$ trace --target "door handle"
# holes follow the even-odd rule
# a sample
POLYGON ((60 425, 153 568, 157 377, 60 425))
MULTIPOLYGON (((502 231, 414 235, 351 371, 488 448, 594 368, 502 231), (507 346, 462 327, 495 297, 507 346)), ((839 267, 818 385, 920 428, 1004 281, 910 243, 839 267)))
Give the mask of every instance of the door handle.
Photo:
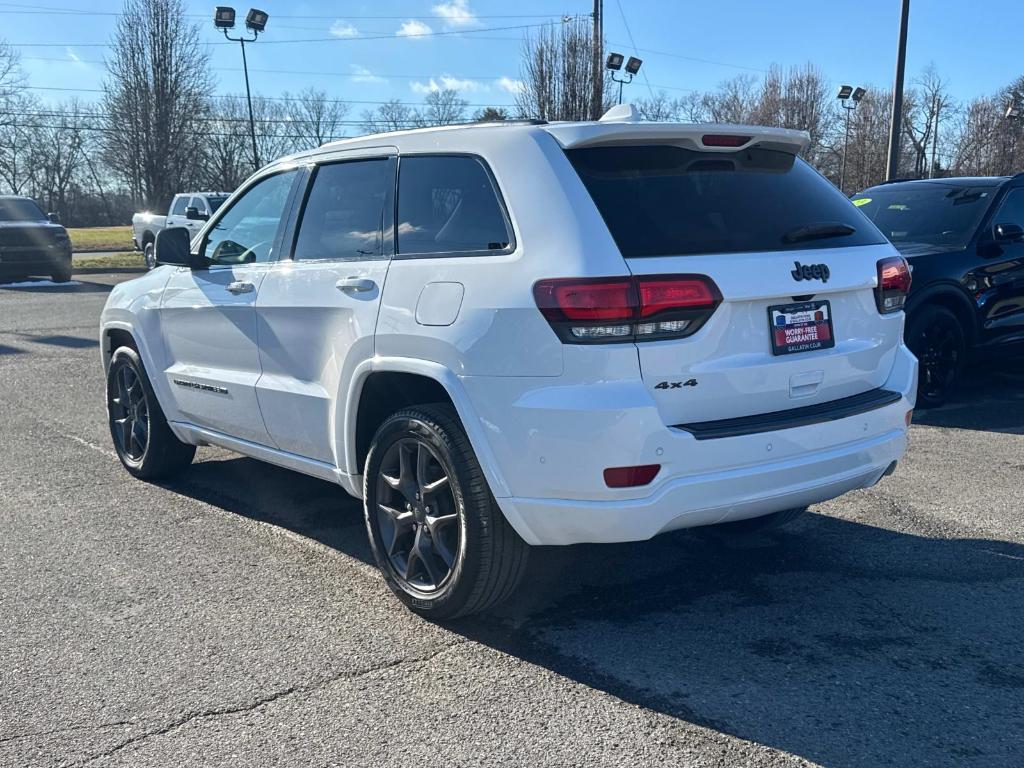
POLYGON ((244 294, 253 292, 255 289, 255 285, 249 282, 238 281, 232 282, 227 285, 227 291, 233 294, 244 294))
POLYGON ((355 276, 352 276, 340 279, 336 282, 336 288, 341 291, 354 293, 371 291, 376 288, 376 284, 372 279, 355 276))

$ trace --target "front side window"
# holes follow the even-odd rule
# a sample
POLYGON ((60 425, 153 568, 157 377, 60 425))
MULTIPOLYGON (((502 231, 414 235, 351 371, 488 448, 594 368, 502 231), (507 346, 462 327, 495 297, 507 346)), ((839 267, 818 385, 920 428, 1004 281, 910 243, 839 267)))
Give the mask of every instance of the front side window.
POLYGON ((772 251, 864 245, 885 242, 880 233, 858 213, 841 192, 802 161, 789 153, 756 147, 735 152, 704 152, 673 145, 645 145, 637 146, 607 146, 567 150, 567 155, 594 201, 624 258, 772 251))
POLYGON ((479 159, 467 156, 410 156, 401 158, 399 174, 397 248, 399 254, 434 254, 496 251, 510 248, 512 238, 497 192, 489 174, 479 159))
POLYGON ((993 224, 1015 224, 1024 228, 1024 189, 1016 189, 1010 191, 1002 204, 996 217, 993 224))
POLYGON ((326 165, 318 168, 303 212, 293 254, 294 260, 369 260, 382 258, 384 213, 388 187, 393 183, 389 161, 385 159, 351 161, 326 165))
POLYGON ((289 196, 296 174, 294 170, 280 173, 264 178, 251 187, 216 221, 207 234, 203 254, 215 264, 227 264, 264 263, 274 259, 273 246, 284 217, 289 196))
POLYGON ((189 199, 187 196, 179 196, 175 198, 171 211, 171 215, 184 216, 186 212, 186 208, 188 207, 189 199))
POLYGON ((887 185, 871 188, 853 196, 853 203, 899 248, 927 247, 931 249, 956 250, 964 248, 973 236, 990 205, 997 190, 993 185, 967 186, 938 181, 887 185))

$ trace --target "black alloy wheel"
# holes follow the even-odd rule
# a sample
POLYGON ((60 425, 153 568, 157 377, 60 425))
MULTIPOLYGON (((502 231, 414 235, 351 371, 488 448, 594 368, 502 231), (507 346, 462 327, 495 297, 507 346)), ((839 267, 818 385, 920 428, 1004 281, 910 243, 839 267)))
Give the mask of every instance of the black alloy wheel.
POLYGON ((130 365, 120 365, 114 375, 114 385, 109 393, 109 409, 112 432, 118 452, 132 462, 141 462, 146 452, 149 442, 150 424, 148 398, 141 379, 136 370, 130 365))
POLYGON ((910 319, 906 336, 908 346, 918 359, 919 369, 918 404, 922 407, 937 407, 946 401, 954 385, 964 361, 966 350, 963 330, 956 316, 943 307, 927 307, 917 316, 910 319))
POLYGON ((385 418, 371 441, 363 472, 364 515, 373 556, 389 588, 408 608, 433 620, 447 620, 481 611, 507 598, 515 589, 526 569, 529 547, 507 521, 496 502, 457 413, 449 403, 433 403, 409 407, 385 418))
POLYGON ((421 438, 407 437, 394 442, 383 455, 376 481, 376 511, 377 523, 389 562, 394 574, 411 590, 430 594, 446 585, 462 545, 462 535, 456 503, 450 480, 438 452, 421 438))

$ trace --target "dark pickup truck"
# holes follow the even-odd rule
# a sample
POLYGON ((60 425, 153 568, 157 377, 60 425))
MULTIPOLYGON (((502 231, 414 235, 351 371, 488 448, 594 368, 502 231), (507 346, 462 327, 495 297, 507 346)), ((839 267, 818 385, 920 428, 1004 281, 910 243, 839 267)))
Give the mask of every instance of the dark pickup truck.
POLYGON ((55 216, 47 217, 31 198, 17 196, 0 196, 0 279, 7 281, 17 280, 29 276, 49 276, 56 282, 70 281, 72 272, 71 262, 72 246, 66 229, 54 220, 55 216))
POLYGON ((853 202, 877 225, 911 264, 912 283, 906 306, 906 343, 919 360, 918 405, 931 408, 945 401, 964 365, 973 357, 1000 357, 1024 352, 1024 173, 1011 177, 965 177, 895 182, 872 187, 853 196, 853 202))

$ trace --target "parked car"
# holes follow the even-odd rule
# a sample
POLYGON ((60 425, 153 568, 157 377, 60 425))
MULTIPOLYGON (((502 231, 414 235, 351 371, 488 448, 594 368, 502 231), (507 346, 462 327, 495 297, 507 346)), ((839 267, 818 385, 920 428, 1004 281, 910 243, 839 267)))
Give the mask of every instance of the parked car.
POLYGON ((17 196, 0 196, 0 277, 8 281, 41 275, 49 276, 54 282, 68 282, 72 275, 72 250, 69 236, 56 214, 45 215, 32 198, 17 196))
POLYGON ((196 235, 204 224, 229 196, 227 192, 196 192, 176 194, 172 200, 166 216, 145 212, 133 214, 132 222, 134 247, 143 252, 147 267, 151 269, 156 265, 153 259, 153 248, 157 234, 166 227, 183 226, 196 235))
POLYGON ((440 619, 480 610, 512 593, 524 569, 530 546, 644 540, 668 530, 715 524, 732 533, 784 523, 811 504, 878 483, 903 455, 916 386, 916 362, 904 344, 902 303, 910 281, 906 262, 851 202, 797 156, 808 135, 785 129, 606 121, 556 124, 508 123, 418 130, 335 142, 270 164, 235 192, 195 239, 185 228, 165 228, 156 239, 156 260, 165 266, 113 288, 101 319, 111 437, 126 470, 140 478, 168 477, 191 463, 196 445, 216 445, 335 482, 362 500, 371 548, 390 588, 413 610, 440 619))
POLYGON ((952 178, 896 182, 873 187, 855 195, 852 201, 875 223, 909 261, 913 271, 913 286, 906 305, 907 320, 906 341, 920 362, 919 404, 932 408, 944 403, 969 357, 1024 351, 1024 173, 1011 177, 952 178))

